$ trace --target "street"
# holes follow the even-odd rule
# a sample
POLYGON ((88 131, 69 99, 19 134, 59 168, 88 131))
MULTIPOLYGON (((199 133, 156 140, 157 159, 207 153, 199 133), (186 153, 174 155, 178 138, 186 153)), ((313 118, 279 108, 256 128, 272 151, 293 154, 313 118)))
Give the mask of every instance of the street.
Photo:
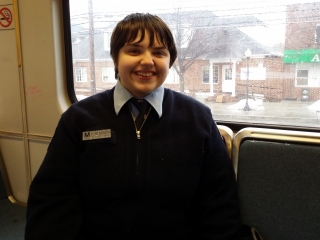
POLYGON ((239 102, 231 102, 223 103, 209 102, 205 101, 206 97, 202 96, 196 96, 196 99, 208 106, 212 111, 213 116, 215 120, 221 120, 246 122, 263 123, 277 124, 290 125, 312 127, 320 127, 320 119, 318 122, 318 118, 320 118, 320 112, 310 111, 307 107, 314 103, 316 101, 305 102, 297 101, 283 100, 280 102, 263 102, 261 110, 255 110, 245 111, 242 109, 235 109, 234 106, 239 102))

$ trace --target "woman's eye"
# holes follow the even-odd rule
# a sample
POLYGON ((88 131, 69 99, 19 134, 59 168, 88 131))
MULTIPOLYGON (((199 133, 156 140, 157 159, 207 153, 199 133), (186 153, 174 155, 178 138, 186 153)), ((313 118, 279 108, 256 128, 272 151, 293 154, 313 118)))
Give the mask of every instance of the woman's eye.
POLYGON ((156 55, 161 56, 165 56, 166 54, 166 53, 162 51, 159 51, 155 52, 156 55))
POLYGON ((129 53, 135 54, 138 54, 140 52, 136 49, 131 49, 130 48, 129 53))

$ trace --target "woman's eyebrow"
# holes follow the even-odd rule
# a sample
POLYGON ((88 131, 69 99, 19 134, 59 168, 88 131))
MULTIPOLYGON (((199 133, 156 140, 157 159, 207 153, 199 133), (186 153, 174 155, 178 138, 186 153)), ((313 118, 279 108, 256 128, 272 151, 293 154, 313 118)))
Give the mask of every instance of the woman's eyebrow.
MULTIPOLYGON (((150 48, 157 50, 167 50, 168 48, 164 45, 154 46, 154 45, 152 46, 151 44, 150 48)), ((132 42, 127 44, 124 46, 135 47, 142 47, 140 43, 141 42, 132 42)))
POLYGON ((130 46, 139 47, 142 45, 138 42, 130 42, 132 43, 128 43, 124 46, 130 46))
POLYGON ((151 45, 151 47, 156 50, 168 50, 168 49, 165 45, 161 45, 161 46, 152 47, 151 45))

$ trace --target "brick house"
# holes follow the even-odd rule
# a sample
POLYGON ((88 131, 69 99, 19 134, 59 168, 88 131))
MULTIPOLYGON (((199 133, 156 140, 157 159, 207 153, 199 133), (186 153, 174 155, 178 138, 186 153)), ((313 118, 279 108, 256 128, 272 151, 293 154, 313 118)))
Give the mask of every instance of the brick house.
MULTIPOLYGON (((254 47, 258 44, 253 41, 247 45, 242 43, 242 49, 240 46, 233 46, 233 50, 237 47, 241 49, 230 54, 230 59, 226 58, 227 54, 213 54, 209 64, 214 67, 219 69, 217 76, 218 79, 213 88, 215 93, 228 92, 228 90, 223 89, 223 83, 227 74, 223 73, 232 68, 232 72, 235 71, 235 82, 229 91, 239 99, 246 93, 246 87, 247 81, 244 75, 247 63, 244 57, 245 46, 252 49, 252 55, 249 61, 249 68, 250 75, 248 84, 250 94, 263 94, 266 101, 280 101, 283 99, 312 101, 320 99, 320 6, 320 2, 315 3, 297 4, 287 6, 285 41, 285 47, 284 56, 271 50, 263 47, 254 47), (252 72, 259 72, 262 73, 257 75, 252 72), (236 55, 235 52, 239 52, 243 54, 236 55)), ((238 40, 242 36, 237 36, 238 40)), ((201 89, 198 84, 197 88, 201 89)))
POLYGON ((320 2, 313 2, 315 3, 296 4, 287 6, 287 18, 286 33, 285 37, 284 64, 288 71, 288 72, 292 77, 286 80, 286 84, 283 89, 284 94, 284 98, 294 98, 304 100, 316 100, 320 99, 320 2))

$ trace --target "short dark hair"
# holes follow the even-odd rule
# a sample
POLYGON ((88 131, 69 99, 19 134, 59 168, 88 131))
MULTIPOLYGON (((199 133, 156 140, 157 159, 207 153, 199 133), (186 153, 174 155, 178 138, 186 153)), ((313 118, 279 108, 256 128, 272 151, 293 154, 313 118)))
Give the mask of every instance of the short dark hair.
MULTIPOLYGON (((110 44, 110 54, 115 64, 117 64, 120 49, 126 44, 131 42, 135 40, 139 33, 141 33, 139 43, 143 40, 145 36, 145 31, 149 32, 150 38, 150 47, 154 44, 155 39, 160 43, 167 47, 169 51, 170 55, 170 67, 172 66, 177 57, 177 51, 174 39, 172 33, 166 23, 162 19, 157 16, 147 13, 134 13, 127 16, 117 24, 112 34, 110 44)), ((115 75, 118 79, 118 70, 115 66, 115 75)))

